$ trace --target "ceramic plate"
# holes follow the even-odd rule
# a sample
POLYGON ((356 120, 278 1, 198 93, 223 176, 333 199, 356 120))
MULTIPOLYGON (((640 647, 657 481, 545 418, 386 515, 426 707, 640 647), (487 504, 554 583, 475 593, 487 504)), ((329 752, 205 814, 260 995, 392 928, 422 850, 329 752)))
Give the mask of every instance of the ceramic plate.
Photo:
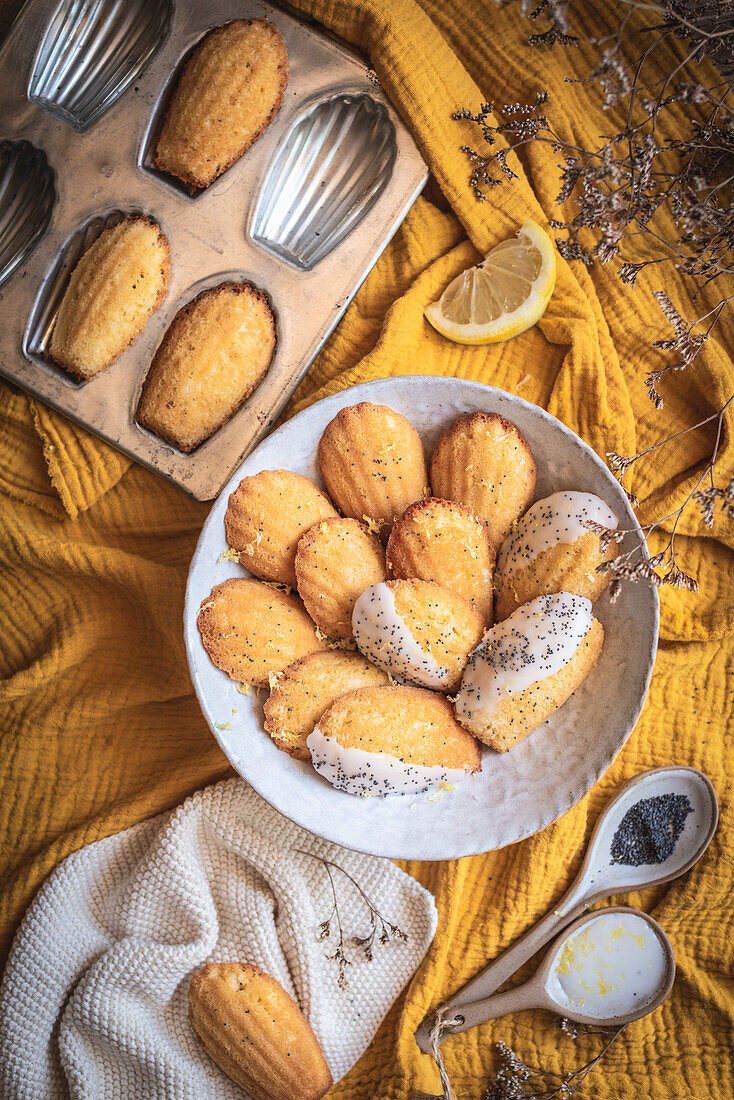
POLYGON ((278 750, 263 729, 264 692, 242 695, 233 681, 213 666, 201 644, 196 626, 197 609, 216 584, 247 572, 238 564, 219 559, 226 546, 223 523, 229 495, 243 477, 265 469, 287 468, 320 482, 315 453, 321 432, 341 408, 364 400, 386 404, 407 416, 421 434, 429 457, 440 434, 459 415, 477 410, 498 413, 515 422, 532 447, 538 470, 536 499, 557 491, 575 489, 595 493, 609 503, 629 533, 622 547, 627 550, 642 539, 638 525, 618 484, 597 455, 577 436, 547 412, 518 397, 477 382, 429 376, 404 376, 363 384, 333 395, 306 409, 268 437, 240 466, 216 501, 203 528, 190 568, 185 605, 185 640, 193 683, 207 723, 234 768, 276 809, 311 832, 355 850, 401 859, 449 859, 500 848, 541 830, 570 809, 608 768, 633 730, 646 696, 656 651, 659 613, 657 592, 642 584, 625 584, 615 605, 604 594, 594 608, 605 629, 605 643, 598 665, 576 694, 539 728, 505 755, 484 748, 482 770, 449 792, 363 799, 335 790, 308 765, 278 750))

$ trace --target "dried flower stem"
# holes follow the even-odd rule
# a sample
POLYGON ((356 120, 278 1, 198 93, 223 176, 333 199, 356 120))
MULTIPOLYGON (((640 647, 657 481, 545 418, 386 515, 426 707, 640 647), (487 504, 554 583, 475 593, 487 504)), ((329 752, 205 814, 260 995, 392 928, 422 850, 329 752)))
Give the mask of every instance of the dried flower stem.
MULTIPOLYGON (((694 300, 716 280, 734 278, 734 114, 726 81, 705 85, 679 78, 684 67, 707 56, 734 81, 734 0, 619 0, 626 10, 615 33, 591 41, 601 51, 598 66, 582 80, 566 78, 571 83, 598 83, 606 109, 627 101, 626 121, 622 129, 587 150, 565 140, 551 124, 544 110, 549 92, 540 92, 532 104, 505 104, 495 115, 493 103, 484 103, 476 114, 463 108, 453 117, 476 123, 488 148, 484 153, 463 145, 471 164, 470 185, 479 201, 485 201, 487 190, 518 177, 507 161, 510 153, 532 143, 545 143, 562 156, 559 205, 572 199, 577 211, 569 221, 551 220, 551 226, 566 233, 555 241, 564 258, 588 265, 619 260, 618 276, 633 288, 642 270, 672 263, 682 274, 699 279, 694 300), (646 64, 668 39, 685 40, 689 48, 661 79, 646 82, 646 64), (674 138, 658 139, 664 114, 673 104, 682 109, 689 122, 684 132, 677 121, 674 138), (622 250, 639 237, 654 243, 657 254, 622 256, 622 250), (637 29, 627 47, 635 53, 630 61, 624 55, 633 14, 656 17, 637 29), (670 240, 652 223, 666 209, 677 235, 670 240)), ((656 586, 665 584, 697 590, 697 583, 678 567, 674 540, 687 507, 697 503, 707 527, 712 527, 718 503, 724 516, 734 521, 734 478, 725 486, 715 486, 714 475, 725 414, 731 403, 731 396, 717 413, 633 456, 607 455, 621 485, 625 471, 638 459, 703 425, 718 420, 715 446, 700 478, 680 508, 642 529, 646 537, 663 523, 673 521, 672 532, 664 551, 648 559, 641 546, 599 567, 612 573, 612 595, 617 594, 621 578, 643 579, 656 586)), ((647 373, 644 384, 657 410, 663 408, 660 380, 691 365, 724 313, 734 303, 734 290, 723 292, 718 302, 693 320, 686 320, 661 289, 653 293, 673 332, 672 338, 654 341, 654 348, 675 353, 671 362, 647 373)), ((529 45, 577 45, 579 38, 569 34, 569 0, 521 0, 521 9, 530 19, 549 18, 548 30, 529 36, 529 45)), ((634 507, 638 502, 632 493, 624 489, 634 507)))
MULTIPOLYGON (((703 471, 680 507, 640 528, 646 540, 656 528, 667 522, 673 521, 670 537, 663 550, 649 559, 645 556, 643 546, 639 544, 629 551, 610 561, 601 563, 597 571, 612 574, 611 597, 613 601, 618 597, 620 579, 643 580, 657 587, 665 585, 697 591, 698 582, 679 568, 675 550, 675 539, 682 517, 692 500, 699 504, 705 524, 710 528, 713 524, 717 502, 730 519, 734 519, 734 477, 726 488, 717 488, 714 481, 714 471, 720 444, 724 417, 729 406, 734 400, 733 394, 718 412, 632 456, 622 456, 615 452, 608 452, 607 459, 623 489, 636 505, 636 498, 621 484, 625 474, 634 462, 688 433, 715 421, 717 428, 713 449, 703 471), (700 486, 707 477, 711 486, 702 490, 700 486)), ((599 535, 603 553, 613 540, 618 542, 633 529, 610 529, 588 521, 587 526, 599 535)))
POLYGON ((340 988, 345 989, 348 985, 346 970, 352 963, 347 955, 346 946, 348 942, 362 949, 368 962, 372 961, 377 944, 386 945, 394 939, 407 943, 409 936, 397 925, 392 923, 386 919, 360 885, 348 871, 340 865, 328 859, 299 849, 299 854, 307 855, 323 864, 328 877, 332 895, 332 909, 327 919, 321 922, 318 928, 318 938, 322 940, 332 937, 332 923, 336 929, 336 946, 334 954, 325 956, 328 960, 336 962, 338 970, 337 982, 340 988), (339 911, 334 871, 340 871, 355 888, 366 905, 369 914, 370 926, 367 935, 363 937, 353 936, 346 938, 344 932, 339 911))
POLYGON ((557 1098, 568 1100, 576 1094, 591 1071, 596 1067, 625 1028, 624 1026, 613 1030, 576 1025, 567 1020, 559 1020, 559 1029, 574 1039, 580 1035, 601 1034, 609 1037, 600 1052, 593 1058, 574 1071, 555 1072, 531 1067, 503 1042, 497 1042, 496 1047, 504 1064, 485 1092, 484 1100, 550 1100, 557 1098))

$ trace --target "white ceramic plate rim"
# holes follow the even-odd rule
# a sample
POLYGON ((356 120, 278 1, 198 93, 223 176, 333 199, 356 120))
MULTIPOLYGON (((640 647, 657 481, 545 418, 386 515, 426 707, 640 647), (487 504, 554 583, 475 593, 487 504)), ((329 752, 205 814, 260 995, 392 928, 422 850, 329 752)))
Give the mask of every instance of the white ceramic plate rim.
MULTIPOLYGON (((431 830, 431 834, 372 827, 369 820, 358 822, 355 804, 372 803, 390 807, 383 818, 405 817, 407 822, 416 803, 408 797, 361 800, 334 790, 312 770, 271 746, 274 753, 265 761, 245 761, 222 729, 221 695, 214 701, 204 686, 200 663, 212 670, 195 624, 201 597, 192 591, 199 585, 199 575, 214 568, 208 541, 216 524, 222 548, 225 543, 222 521, 227 499, 242 477, 274 466, 288 467, 288 443, 309 420, 318 420, 315 433, 308 429, 314 454, 322 429, 342 407, 364 401, 389 404, 406 384, 447 403, 472 396, 479 411, 497 411, 511 419, 513 408, 544 422, 580 450, 604 483, 619 519, 632 533, 626 537, 625 548, 642 539, 642 531, 620 486, 594 451, 553 415, 514 394, 478 382, 430 375, 405 375, 360 384, 335 393, 301 411, 264 440, 239 467, 217 498, 203 527, 190 566, 185 598, 184 629, 186 650, 193 686, 207 723, 233 768, 275 809, 314 834, 354 850, 397 859, 442 859, 457 858, 500 848, 537 833, 567 812, 585 795, 611 765, 634 729, 645 701, 656 656, 659 619, 658 593, 646 585, 633 586, 645 606, 645 664, 640 680, 641 690, 625 721, 573 789, 550 799, 525 820, 511 821, 500 828, 484 823, 462 836, 431 830), (315 806, 298 799, 298 791, 288 781, 288 768, 306 769, 323 790, 315 806), (260 453, 275 446, 279 461, 261 463, 260 453), (330 812, 334 796, 351 804, 341 803, 341 812, 330 812)), ((471 777, 450 795, 459 798, 478 777, 471 777)), ((227 575, 247 575, 236 564, 227 575)), ((261 723, 254 733, 269 741, 261 723)), ((214 576, 210 588, 225 576, 214 576)), ((247 700, 235 694, 228 699, 247 700)))

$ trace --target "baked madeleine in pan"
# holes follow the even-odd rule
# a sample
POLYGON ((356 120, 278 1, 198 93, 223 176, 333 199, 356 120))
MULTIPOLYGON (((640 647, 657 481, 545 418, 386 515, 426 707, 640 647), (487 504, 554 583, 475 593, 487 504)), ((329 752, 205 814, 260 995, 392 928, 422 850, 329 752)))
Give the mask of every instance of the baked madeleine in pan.
POLYGON ((613 541, 603 553, 598 534, 585 525, 591 522, 610 529, 618 528, 617 518, 606 503, 592 493, 564 490, 535 503, 520 520, 501 548, 496 572, 497 602, 497 619, 506 618, 519 606, 544 593, 567 592, 586 597, 594 602, 607 586, 611 575, 596 571, 600 564, 616 557, 619 548, 613 541))
POLYGON ((528 508, 533 501, 536 479, 536 466, 528 444, 515 425, 496 414, 476 412, 458 418, 441 436, 433 455, 431 466, 431 482, 435 496, 461 503, 486 524, 493 545, 496 551, 507 536, 513 524, 528 508))
POLYGON ((135 339, 166 296, 170 274, 170 248, 168 240, 154 220, 142 215, 129 215, 114 225, 108 226, 80 257, 73 271, 57 312, 48 347, 49 357, 75 378, 88 381, 110 366, 135 339))
POLYGON ((185 63, 169 101, 153 153, 154 164, 161 170, 179 178, 192 192, 207 187, 242 156, 262 133, 279 109, 289 76, 287 51, 280 31, 263 17, 250 20, 235 20, 213 29, 203 38, 185 63))
POLYGON ((179 450, 189 453, 220 428, 241 406, 260 383, 270 367, 276 344, 276 325, 267 295, 249 283, 224 282, 201 293, 178 312, 161 342, 144 383, 136 415, 139 423, 179 450))

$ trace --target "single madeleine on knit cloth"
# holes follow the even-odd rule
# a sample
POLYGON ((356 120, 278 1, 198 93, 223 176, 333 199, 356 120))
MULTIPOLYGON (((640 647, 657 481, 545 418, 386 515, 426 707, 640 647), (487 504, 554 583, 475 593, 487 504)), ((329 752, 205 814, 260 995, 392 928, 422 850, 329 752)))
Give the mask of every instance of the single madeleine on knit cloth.
MULTIPOLYGON (((351 852, 319 839, 283 818, 239 778, 204 789, 174 810, 77 851, 53 873, 33 903, 18 934, 0 993, 0 1093, 5 1100, 123 1100, 202 1100, 241 1100, 243 1092, 216 1067, 200 1046, 187 1017, 188 979, 207 962, 247 961, 270 974, 297 1003, 313 1029, 335 1081, 344 1075, 367 1047, 386 1012, 421 961, 436 931, 436 911, 431 894, 387 860, 351 852), (318 925, 330 915, 334 902, 324 858, 351 875, 388 921, 399 926, 408 938, 375 947, 372 960, 349 946, 348 984, 342 989, 329 943, 318 940, 318 925)), ((337 882, 339 917, 346 934, 359 934, 368 915, 366 903, 346 877, 337 882)))

